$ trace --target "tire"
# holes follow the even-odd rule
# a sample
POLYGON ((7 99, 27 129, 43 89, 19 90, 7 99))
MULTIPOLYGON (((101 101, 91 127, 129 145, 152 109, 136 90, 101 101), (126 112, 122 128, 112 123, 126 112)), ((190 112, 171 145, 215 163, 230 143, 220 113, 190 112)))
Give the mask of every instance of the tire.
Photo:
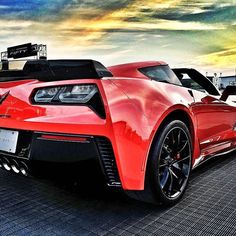
POLYGON ((129 196, 138 200, 155 204, 170 205, 176 204, 182 197, 187 187, 192 165, 192 142, 190 133, 186 125, 181 120, 175 120, 168 123, 164 124, 158 134, 155 138, 150 152, 146 170, 145 189, 142 191, 125 191, 129 196))

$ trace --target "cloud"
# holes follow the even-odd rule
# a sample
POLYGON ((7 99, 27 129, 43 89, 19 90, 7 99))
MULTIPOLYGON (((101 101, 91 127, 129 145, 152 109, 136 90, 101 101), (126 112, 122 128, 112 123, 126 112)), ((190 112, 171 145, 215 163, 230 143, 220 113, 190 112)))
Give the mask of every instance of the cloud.
POLYGON ((236 10, 236 2, 228 0, 224 2, 224 1, 218 2, 220 1, 190 1, 192 0, 185 1, 176 1, 168 7, 155 7, 158 5, 154 5, 154 7, 147 7, 139 9, 139 13, 134 16, 127 17, 126 21, 133 22, 142 22, 143 20, 147 21, 155 19, 159 19, 179 21, 188 22, 215 23, 221 23, 223 22, 228 23, 232 22, 235 18, 236 10))
POLYGON ((215 6, 208 10, 207 11, 195 14, 185 15, 179 17, 178 19, 184 21, 196 21, 210 23, 220 23, 218 22, 230 23, 234 21, 236 13, 236 5, 232 6, 227 6, 223 7, 215 6))
POLYGON ((234 48, 228 49, 218 52, 205 55, 201 56, 198 57, 199 62, 201 62, 201 64, 205 63, 210 66, 215 67, 227 68, 227 69, 236 67, 235 66, 236 56, 236 47, 234 48))
POLYGON ((16 0, 1 0, 0 14, 2 19, 9 19, 14 20, 12 19, 31 20, 43 21, 46 20, 54 20, 58 18, 60 18, 60 12, 63 11, 70 1, 62 0, 55 0, 51 1, 45 0, 34 0, 36 1, 26 0, 22 1, 16 0))
MULTIPOLYGON (((184 12, 180 8, 187 2, 180 0, 166 0, 146 1, 144 6, 143 1, 137 0, 133 1, 113 1, 114 6, 111 8, 112 3, 105 1, 96 3, 96 9, 93 5, 94 1, 85 2, 74 4, 76 11, 72 10, 73 14, 65 20, 58 22, 57 29, 58 33, 60 31, 64 36, 68 35, 67 43, 71 45, 78 43, 86 45, 91 44, 97 40, 101 40, 106 37, 110 33, 119 33, 123 32, 130 33, 142 32, 146 33, 157 34, 159 30, 176 31, 193 31, 220 30, 225 29, 225 25, 221 23, 213 24, 208 24, 204 22, 194 21, 185 21, 169 19, 164 19, 156 17, 153 17, 154 12, 163 12, 174 11, 184 12)), ((185 7, 185 11, 190 12, 199 8, 199 5, 197 8, 193 6, 189 9, 185 7)))
POLYGON ((1 39, 0 49, 16 44, 28 42, 48 44, 49 53, 50 57, 66 57, 70 56, 77 57, 88 56, 107 59, 110 63, 124 60, 138 60, 161 57, 173 63, 189 63, 203 65, 215 65, 227 67, 226 63, 222 63, 221 60, 229 60, 231 67, 234 54, 233 47, 236 35, 235 21, 236 1, 232 0, 117 0, 100 0, 26 0, 22 1, 16 0, 1 0, 0 7, 1 18, 0 23, 3 26, 0 33, 1 39))
POLYGON ((0 10, 5 10, 11 8, 9 6, 3 5, 0 4, 0 10))

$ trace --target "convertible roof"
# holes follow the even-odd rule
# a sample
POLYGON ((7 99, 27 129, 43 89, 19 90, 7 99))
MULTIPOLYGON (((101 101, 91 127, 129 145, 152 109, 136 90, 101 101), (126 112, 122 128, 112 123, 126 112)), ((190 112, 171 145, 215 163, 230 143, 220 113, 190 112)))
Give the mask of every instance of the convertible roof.
POLYGON ((122 64, 117 65, 108 67, 108 68, 112 73, 114 76, 121 77, 133 77, 137 78, 148 79, 144 74, 140 73, 141 72, 137 69, 148 67, 164 65, 166 65, 168 64, 162 61, 143 61, 141 62, 137 62, 122 64))
POLYGON ((203 75, 198 71, 192 68, 175 68, 173 69, 172 69, 179 79, 181 80, 183 76, 182 74, 185 73, 189 75, 189 77, 205 89, 209 94, 217 96, 221 94, 220 93, 218 90, 208 78, 203 75))
MULTIPOLYGON (((19 80, 27 79, 32 78, 37 79, 40 81, 55 81, 59 80, 80 79, 95 78, 99 79, 103 77, 113 77, 112 73, 104 66, 99 62, 92 60, 28 60, 23 64, 23 68, 19 69, 9 69, 11 61, 2 62, 2 68, 0 71, 0 82, 19 80)), ((12 61, 13 64, 20 61, 12 61)))

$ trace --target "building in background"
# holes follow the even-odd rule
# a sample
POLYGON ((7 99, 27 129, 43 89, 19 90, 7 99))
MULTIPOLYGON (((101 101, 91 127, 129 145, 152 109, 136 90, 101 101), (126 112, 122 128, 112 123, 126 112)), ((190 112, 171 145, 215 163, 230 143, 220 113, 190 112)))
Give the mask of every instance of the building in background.
POLYGON ((218 77, 214 76, 207 76, 209 80, 211 80, 216 87, 221 90, 223 90, 229 85, 235 85, 236 87, 236 75, 231 75, 233 76, 222 76, 218 77), (218 80, 215 78, 220 78, 220 80, 218 80), (220 84, 219 82, 220 81, 220 84))
POLYGON ((220 90, 224 90, 228 85, 235 85, 236 87, 236 76, 223 76, 222 78, 221 76, 221 81, 220 90))
POLYGON ((221 81, 223 88, 227 87, 229 85, 235 85, 236 87, 236 76, 223 76, 221 79, 221 81))

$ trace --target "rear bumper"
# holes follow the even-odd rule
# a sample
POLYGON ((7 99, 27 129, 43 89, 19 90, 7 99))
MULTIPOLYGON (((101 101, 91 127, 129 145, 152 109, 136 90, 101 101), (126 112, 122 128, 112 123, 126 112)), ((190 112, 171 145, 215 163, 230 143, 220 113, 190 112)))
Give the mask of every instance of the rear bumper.
POLYGON ((94 159, 99 157, 99 153, 96 145, 94 137, 90 136, 78 136, 66 135, 47 133, 34 133, 32 137, 31 148, 29 155, 29 159, 34 160, 52 162, 61 162, 65 163, 78 162, 80 161, 94 159))
POLYGON ((100 164, 101 169, 104 174, 106 178, 107 184, 110 186, 121 186, 121 183, 118 171, 114 153, 112 145, 108 138, 99 136, 77 135, 53 133, 26 131, 20 130, 19 134, 16 151, 14 154, 2 151, 0 151, 0 157, 9 160, 9 165, 13 162, 19 162, 24 161, 25 163, 29 163, 33 161, 40 161, 54 163, 77 163, 82 161, 91 160, 98 160, 100 164))
MULTIPOLYGON (((33 134, 42 132, 56 134, 61 134, 91 136, 95 139, 96 149, 98 145, 96 137, 106 137, 112 147, 113 154, 109 154, 108 163, 106 159, 106 153, 109 149, 105 150, 105 154, 99 152, 99 157, 103 156, 104 162, 104 166, 108 164, 107 172, 110 176, 110 171, 113 172, 113 165, 111 159, 114 159, 117 166, 123 189, 130 190, 144 190, 145 169, 150 143, 154 134, 153 123, 149 118, 144 115, 153 110, 149 109, 145 113, 143 109, 148 104, 144 102, 139 103, 139 99, 132 98, 133 103, 120 86, 109 79, 99 80, 89 79, 87 80, 82 80, 62 81, 42 83, 36 81, 23 85, 10 87, 10 93, 6 100, 0 105, 0 128, 9 129, 15 131, 20 130, 31 131, 33 134), (81 83, 96 84, 98 87, 105 110, 106 120, 95 113, 90 107, 82 105, 71 106, 69 105, 34 105, 30 102, 32 91, 39 88, 54 86, 64 86, 65 84, 76 85, 81 83)), ((48 156, 44 152, 38 156, 39 149, 33 150, 34 146, 40 147, 41 142, 37 142, 38 145, 32 143, 29 149, 25 145, 21 159, 29 150, 29 155, 27 161, 39 158, 48 160, 48 156)), ((57 161, 64 160, 68 161, 72 160, 70 154, 74 149, 73 144, 66 148, 73 150, 65 155, 60 153, 59 157, 54 153, 49 158, 57 161)), ((81 159, 85 157, 76 155, 72 158, 81 159)), ((84 148, 76 147, 75 149, 80 152, 84 148)))

